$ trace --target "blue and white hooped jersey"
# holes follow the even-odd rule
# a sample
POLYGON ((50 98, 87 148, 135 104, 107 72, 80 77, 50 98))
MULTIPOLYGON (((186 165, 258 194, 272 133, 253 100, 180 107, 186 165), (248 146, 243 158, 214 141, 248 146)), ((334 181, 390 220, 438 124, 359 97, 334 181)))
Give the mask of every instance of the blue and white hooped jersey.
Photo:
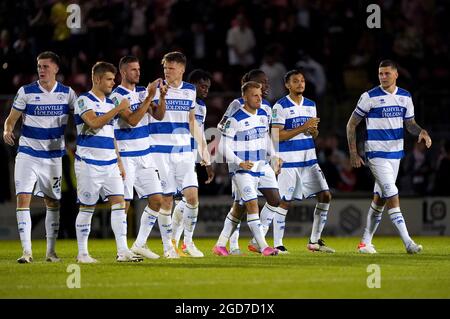
MULTIPOLYGON (((150 117, 149 121, 150 153, 173 153, 192 152, 191 141, 191 135, 189 127, 189 112, 195 108, 196 94, 195 86, 186 82, 182 82, 178 88, 170 87, 165 97, 166 107, 164 118, 160 121, 150 117)), ((152 101, 158 104, 160 93, 159 87, 152 101)))
POLYGON ((267 162, 268 139, 269 129, 268 115, 264 109, 259 108, 255 115, 248 112, 242 107, 230 117, 227 120, 223 128, 223 138, 229 139, 226 142, 231 148, 235 155, 242 161, 251 161, 254 165, 250 171, 242 170, 237 163, 228 162, 229 173, 248 173, 254 176, 259 176, 264 175, 263 168, 267 162))
MULTIPOLYGON (((299 104, 297 104, 287 95, 276 102, 273 108, 272 115, 272 125, 282 125, 284 130, 292 130, 304 124, 309 118, 317 117, 316 104, 311 100, 303 97, 299 104)), ((288 140, 281 141, 278 146, 278 152, 283 161, 282 168, 306 167, 311 166, 317 163, 314 139, 311 136, 301 133, 288 140)))
MULTIPOLYGON (((244 106, 244 101, 242 97, 241 97, 232 101, 229 105, 222 118, 222 119, 218 125, 218 129, 221 131, 223 128, 223 126, 228 118, 230 117, 244 106)), ((268 115, 269 124, 271 121, 271 116, 272 108, 269 101, 263 99, 261 103, 261 109, 263 109, 268 115)))
MULTIPOLYGON (((130 125, 124 120, 119 117, 115 124, 115 136, 120 155, 121 157, 138 156, 143 156, 149 153, 150 149, 149 130, 149 114, 145 114, 138 124, 134 127, 130 125)), ((123 99, 128 99, 130 103, 130 108, 133 112, 137 110, 148 94, 146 88, 142 86, 136 86, 134 91, 131 91, 120 85, 115 88, 109 97, 117 107, 123 99)))
POLYGON ((404 155, 403 139, 404 135, 403 123, 405 119, 410 119, 414 117, 414 108, 411 95, 408 91, 397 87, 392 94, 384 90, 379 86, 362 94, 359 100, 354 113, 359 116, 365 118, 367 128, 365 146, 366 158, 376 158, 401 159, 404 155))
MULTIPOLYGON (((202 132, 204 132, 204 125, 206 117, 207 110, 205 102, 199 98, 196 99, 195 108, 195 117, 198 124, 202 132)), ((198 147, 197 143, 193 137, 191 137, 191 144, 193 151, 196 151, 198 147)))
POLYGON ((92 91, 91 91, 79 96, 76 102, 75 109, 75 121, 78 135, 77 139, 76 158, 84 161, 89 164, 99 166, 110 165, 117 162, 117 156, 114 143, 114 123, 116 119, 112 120, 101 128, 97 129, 92 129, 86 124, 84 122, 81 116, 86 112, 90 110, 94 111, 98 117, 99 116, 103 115, 113 109, 115 106, 111 99, 107 98, 102 102, 92 91))
POLYGON ((59 159, 64 155, 65 149, 64 134, 68 119, 69 112, 73 110, 75 102, 77 97, 74 91, 69 87, 57 82, 51 91, 46 91, 37 81, 30 84, 22 86, 18 91, 13 103, 12 107, 22 113, 22 130, 19 145, 18 152, 24 153, 34 157, 48 159, 59 159))

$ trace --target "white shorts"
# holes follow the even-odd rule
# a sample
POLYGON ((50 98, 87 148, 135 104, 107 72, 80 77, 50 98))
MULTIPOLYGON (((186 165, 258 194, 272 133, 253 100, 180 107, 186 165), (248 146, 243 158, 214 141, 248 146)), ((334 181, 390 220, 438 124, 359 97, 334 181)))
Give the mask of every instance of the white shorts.
POLYGON ((171 154, 161 153, 153 153, 152 156, 155 164, 156 164, 161 182, 163 195, 174 195, 179 190, 183 191, 185 188, 192 187, 198 188, 198 181, 195 169, 195 161, 192 152, 186 152, 184 153, 175 153, 171 154))
POLYGON ((233 175, 234 187, 234 195, 235 201, 244 202, 244 203, 258 198, 258 186, 260 177, 251 175, 246 173, 237 173, 233 175))
POLYGON ((318 193, 329 190, 329 188, 324 175, 318 164, 313 164, 315 165, 304 167, 282 168, 278 177, 278 181, 280 189, 280 195, 283 201, 302 200, 311 197, 318 193))
POLYGON ((61 186, 62 166, 61 159, 57 160, 53 158, 50 162, 45 159, 38 158, 22 153, 18 153, 15 162, 15 181, 16 195, 21 194, 33 194, 40 197, 46 196, 53 199, 58 200, 61 198, 61 186))
POLYGON ((262 189, 276 189, 278 190, 279 188, 275 173, 270 164, 266 164, 263 168, 262 172, 265 174, 259 178, 258 190, 258 196, 263 196, 261 192, 259 190, 262 189))
POLYGON ((81 160, 75 160, 75 171, 77 182, 77 193, 78 199, 81 205, 92 206, 96 204, 100 196, 104 199, 110 196, 124 196, 124 184, 117 163, 110 165, 100 166, 87 164, 87 163, 81 160))
MULTIPOLYGON (((278 190, 279 188, 275 173, 270 165, 271 164, 266 164, 263 168, 262 173, 263 171, 264 175, 259 177, 257 193, 257 197, 258 196, 262 197, 264 195, 259 191, 262 189, 274 189, 278 190)), ((232 190, 232 198, 236 201, 240 201, 240 200, 239 196, 236 196, 236 191, 235 181, 233 177, 231 186, 232 190)))
POLYGON ((399 169, 400 161, 399 159, 372 158, 368 160, 368 165, 375 179, 374 193, 378 194, 382 198, 389 198, 398 195, 398 189, 395 185, 399 169))
POLYGON ((133 188, 135 189, 140 199, 149 197, 149 196, 157 194, 162 194, 161 182, 158 175, 158 172, 150 154, 145 156, 133 157, 122 157, 122 161, 126 174, 126 178, 124 182, 124 188, 125 200, 133 200, 133 188))

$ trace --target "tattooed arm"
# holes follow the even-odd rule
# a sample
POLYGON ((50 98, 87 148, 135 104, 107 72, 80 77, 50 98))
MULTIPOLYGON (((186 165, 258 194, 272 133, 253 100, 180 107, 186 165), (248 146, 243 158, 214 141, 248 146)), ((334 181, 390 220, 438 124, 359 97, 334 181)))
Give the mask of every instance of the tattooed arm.
POLYGON ((350 156, 351 166, 357 168, 362 167, 360 166, 365 164, 364 163, 363 159, 358 155, 356 143, 356 129, 357 125, 361 122, 362 118, 354 113, 353 113, 350 118, 347 124, 346 128, 349 151, 350 156))
POLYGON ((432 141, 427 131, 421 128, 416 122, 414 118, 409 119, 405 120, 405 126, 409 133, 410 133, 415 136, 418 136, 418 143, 419 143, 423 140, 424 140, 427 147, 428 148, 430 148, 432 144, 432 141))

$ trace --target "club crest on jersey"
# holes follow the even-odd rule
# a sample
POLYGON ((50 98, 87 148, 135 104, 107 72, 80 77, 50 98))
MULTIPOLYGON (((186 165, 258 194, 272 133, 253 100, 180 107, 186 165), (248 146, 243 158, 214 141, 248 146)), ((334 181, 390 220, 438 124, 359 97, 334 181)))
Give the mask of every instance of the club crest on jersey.
POLYGON ((63 101, 64 99, 64 94, 61 93, 57 95, 57 100, 59 101, 63 101))
POLYGON ((145 99, 145 91, 141 91, 143 92, 139 92, 139 98, 141 101, 145 99))
POLYGON ((402 97, 399 98, 400 105, 404 105, 405 103, 405 99, 402 97))
POLYGON ((272 112, 272 117, 274 120, 277 116, 277 109, 273 109, 272 112))

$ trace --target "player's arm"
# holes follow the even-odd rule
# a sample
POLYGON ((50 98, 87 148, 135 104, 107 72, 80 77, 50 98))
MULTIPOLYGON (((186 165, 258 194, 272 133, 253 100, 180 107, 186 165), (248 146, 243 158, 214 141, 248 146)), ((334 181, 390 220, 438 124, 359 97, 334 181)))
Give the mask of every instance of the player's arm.
POLYGON ((15 143, 14 141, 15 137, 13 132, 16 124, 19 118, 21 117, 22 113, 21 111, 14 109, 16 108, 11 108, 10 114, 8 116, 4 124, 4 128, 3 137, 4 141, 9 145, 13 146, 15 143))
POLYGON ((278 135, 279 141, 283 141, 288 140, 302 133, 307 134, 313 128, 317 128, 320 121, 320 119, 315 117, 309 119, 302 125, 291 130, 286 130, 285 131, 284 126, 278 125, 272 125, 272 129, 278 129, 278 135))
POLYGON ((210 159, 210 155, 208 150, 207 147, 206 139, 203 131, 202 131, 195 118, 195 111, 196 110, 192 109, 189 112, 189 128, 191 133, 198 145, 198 149, 200 150, 200 155, 202 159, 202 161, 204 165, 211 165, 210 159))
POLYGON ((157 120, 162 120, 164 117, 166 109, 166 104, 165 97, 167 93, 168 89, 168 85, 164 85, 162 80, 160 79, 159 79, 154 82, 153 83, 157 82, 153 92, 153 87, 149 88, 147 86, 148 94, 147 98, 148 97, 152 95, 152 98, 148 101, 151 103, 151 107, 149 108, 149 112, 153 118, 154 117, 157 120), (158 87, 160 88, 159 93, 159 98, 158 103, 152 102, 152 100, 156 93, 156 88, 158 87))
POLYGON ((125 180, 126 176, 126 174, 121 158, 118 148, 116 139, 114 137, 114 142, 116 154, 117 155, 118 167, 123 180, 125 180))
POLYGON ((108 112, 98 117, 95 112, 91 109, 88 110, 81 115, 81 119, 82 118, 86 125, 93 129, 97 129, 101 128, 108 123, 118 114, 123 111, 127 109, 129 110, 130 105, 128 99, 123 99, 119 105, 108 112))
POLYGON ((277 174, 278 175, 280 171, 282 163, 283 163, 282 159, 279 156, 275 149, 273 141, 270 134, 267 134, 266 138, 267 150, 267 155, 268 153, 270 159, 271 165, 276 175, 277 174))
POLYGON ((353 167, 357 168, 364 164, 364 162, 362 158, 358 155, 356 143, 356 128, 362 120, 362 117, 361 117, 354 112, 351 116, 347 124, 346 129, 348 145, 349 149, 350 159, 352 167, 353 167))
POLYGON ((219 143, 219 148, 221 152, 225 157, 226 161, 229 163, 233 163, 238 165, 245 170, 249 170, 253 167, 254 163, 250 161, 242 161, 234 152, 232 146, 236 133, 233 126, 233 119, 229 118, 223 127, 223 131, 222 136, 219 143))
POLYGON ((423 140, 424 140, 427 147, 428 148, 430 148, 432 144, 432 140, 427 131, 420 127, 416 122, 414 118, 410 118, 405 120, 405 126, 409 133, 415 136, 418 136, 418 143, 419 143, 423 140))

